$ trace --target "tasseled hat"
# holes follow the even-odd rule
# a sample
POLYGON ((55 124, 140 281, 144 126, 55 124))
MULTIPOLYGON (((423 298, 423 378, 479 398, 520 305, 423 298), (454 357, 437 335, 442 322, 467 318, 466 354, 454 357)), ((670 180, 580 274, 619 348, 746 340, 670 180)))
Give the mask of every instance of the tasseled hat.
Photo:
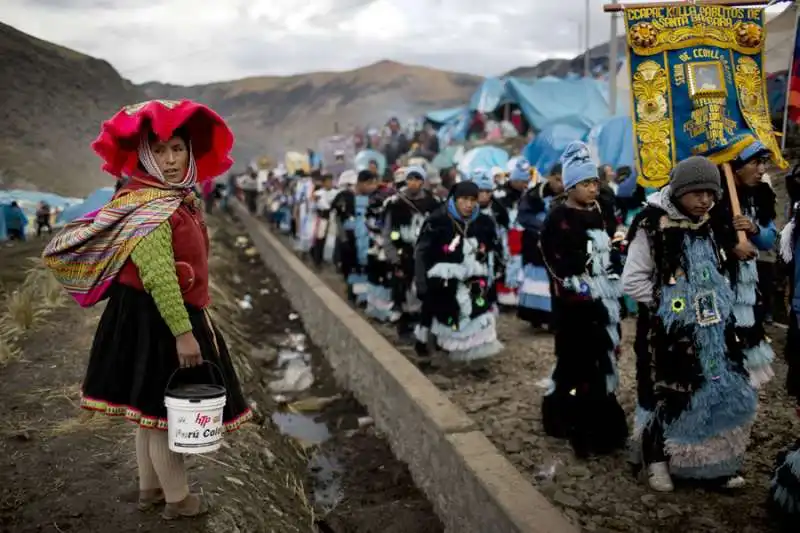
POLYGON ((561 157, 562 169, 562 178, 565 190, 569 190, 584 181, 599 180, 597 167, 592 160, 588 147, 582 142, 576 141, 569 144, 566 148, 561 157))
POLYGON ((531 178, 531 166, 527 159, 520 157, 516 160, 516 163, 510 171, 509 177, 510 181, 523 181, 528 182, 531 178))

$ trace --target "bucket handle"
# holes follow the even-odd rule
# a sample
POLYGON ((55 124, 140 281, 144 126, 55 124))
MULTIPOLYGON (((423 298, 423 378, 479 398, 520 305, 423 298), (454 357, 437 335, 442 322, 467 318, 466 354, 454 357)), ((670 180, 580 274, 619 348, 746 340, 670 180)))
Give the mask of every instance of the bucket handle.
MULTIPOLYGON (((216 370, 216 373, 222 383, 222 385, 225 389, 227 395, 228 390, 224 375, 218 365, 212 361, 207 360, 203 360, 200 366, 205 365, 209 365, 211 368, 209 372, 213 381, 214 377, 214 370, 216 370)), ((184 370, 188 370, 195 367, 186 367, 188 368, 177 367, 171 374, 169 378, 165 387, 165 396, 171 385, 174 378, 179 371, 184 370)))

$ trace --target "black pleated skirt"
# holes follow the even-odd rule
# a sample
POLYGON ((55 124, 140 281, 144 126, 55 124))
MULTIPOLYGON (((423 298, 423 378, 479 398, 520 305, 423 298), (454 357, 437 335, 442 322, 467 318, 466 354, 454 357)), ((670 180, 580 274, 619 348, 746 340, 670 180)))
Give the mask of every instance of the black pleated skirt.
POLYGON ((204 360, 211 363, 188 369, 179 370, 175 338, 161 316, 151 296, 145 292, 117 284, 110 289, 110 296, 93 341, 87 373, 83 384, 81 408, 102 412, 110 416, 121 416, 146 428, 167 429, 167 414, 164 402, 165 390, 171 377, 171 386, 183 384, 215 384, 225 386, 227 393, 223 416, 226 431, 233 431, 253 416, 242 393, 225 341, 204 310, 186 305, 190 320, 204 360))

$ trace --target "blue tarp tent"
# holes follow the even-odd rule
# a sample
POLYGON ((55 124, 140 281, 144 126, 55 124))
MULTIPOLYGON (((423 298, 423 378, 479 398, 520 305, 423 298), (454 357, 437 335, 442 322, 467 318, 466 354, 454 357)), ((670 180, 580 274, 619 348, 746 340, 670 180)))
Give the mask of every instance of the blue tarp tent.
MULTIPOLYGON (((39 202, 46 202, 53 209, 65 209, 72 205, 82 202, 82 199, 78 198, 63 197, 55 194, 37 191, 19 190, 4 190, 0 192, 0 210, 2 210, 3 224, 7 226, 3 206, 9 206, 12 201, 16 201, 23 211, 29 220, 35 219, 35 215, 39 202)), ((7 227, 0 228, 0 241, 6 238, 7 227)))
POLYGON ((621 184, 617 191, 617 195, 621 197, 628 197, 632 195, 635 188, 636 179, 635 156, 634 151, 632 122, 630 116, 619 116, 610 118, 592 128, 587 139, 590 149, 600 164, 607 164, 616 169, 622 166, 629 166, 633 171, 631 176, 621 184))
POLYGON ((462 107, 455 107, 453 108, 449 108, 430 111, 426 114, 424 118, 438 126, 438 125, 442 125, 456 121, 466 108, 462 107))
POLYGON ((584 140, 588 134, 589 129, 581 120, 574 117, 568 117, 560 121, 549 124, 524 148, 523 155, 537 170, 542 175, 548 175, 554 164, 559 161, 561 155, 568 144, 577 140, 584 140))
POLYGON ((471 113, 469 109, 465 107, 448 122, 441 126, 437 134, 439 140, 440 146, 446 146, 453 142, 461 142, 465 141, 470 122, 471 113))
POLYGON ((44 201, 52 208, 59 208, 63 209, 70 205, 74 205, 83 201, 81 198, 75 198, 63 197, 55 194, 36 191, 20 190, 5 190, 0 192, 0 203, 6 204, 16 200, 24 210, 32 209, 34 210, 39 202, 44 201))
POLYGON ((66 223, 74 220, 86 214, 98 209, 110 201, 114 193, 114 187, 105 187, 93 191, 82 203, 68 207, 58 216, 57 223, 66 223))
POLYGON ((633 137, 633 128, 631 118, 627 116, 619 116, 610 118, 595 126, 589 133, 588 142, 593 153, 597 158, 600 164, 608 164, 615 168, 625 165, 633 168, 635 164, 635 159, 633 137))
MULTIPOLYGON (((610 116, 607 83, 589 78, 570 80, 547 77, 528 84, 514 78, 507 79, 507 92, 512 101, 516 102, 529 124, 536 130, 541 130, 551 123, 567 120, 573 123, 580 121, 588 129, 610 116)), ((621 97, 617 108, 621 111, 627 109, 621 97)))
POLYGON ((479 168, 490 169, 493 167, 501 167, 505 169, 510 158, 508 153, 503 149, 493 146, 480 146, 472 149, 465 153, 463 157, 458 164, 458 170, 468 176, 473 171, 479 168))
POLYGON ((500 78, 486 78, 470 99, 469 109, 486 113, 490 113, 500 106, 511 101, 507 89, 506 81, 500 78))

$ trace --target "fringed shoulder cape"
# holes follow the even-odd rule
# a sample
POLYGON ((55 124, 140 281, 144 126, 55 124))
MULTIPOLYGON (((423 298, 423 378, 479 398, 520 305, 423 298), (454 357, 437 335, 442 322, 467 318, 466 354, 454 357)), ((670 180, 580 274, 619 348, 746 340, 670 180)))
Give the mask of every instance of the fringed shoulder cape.
POLYGON ((540 244, 543 258, 553 282, 555 346, 556 363, 542 407, 545 430, 549 435, 570 438, 575 452, 582 456, 591 453, 607 453, 623 446, 627 437, 627 427, 624 414, 614 395, 618 384, 617 358, 620 340, 620 298, 622 294, 619 276, 620 266, 612 261, 610 238, 606 231, 602 213, 598 206, 588 210, 577 209, 562 204, 552 209, 542 232, 540 244))

